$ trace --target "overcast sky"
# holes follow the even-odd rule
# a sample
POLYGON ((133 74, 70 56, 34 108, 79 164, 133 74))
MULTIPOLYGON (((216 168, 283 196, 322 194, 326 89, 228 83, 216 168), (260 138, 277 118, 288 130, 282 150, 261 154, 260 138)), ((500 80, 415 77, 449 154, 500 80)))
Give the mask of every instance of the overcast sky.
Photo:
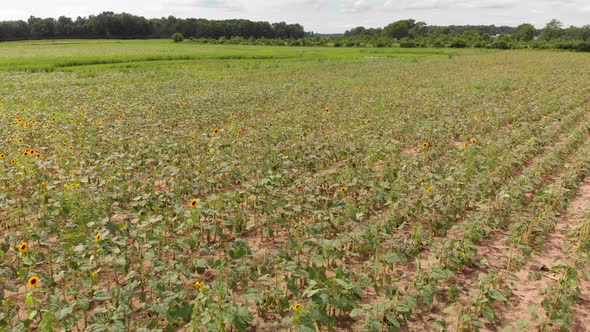
POLYGON ((515 26, 521 23, 531 23, 538 27, 542 27, 553 18, 560 20, 565 26, 574 25, 579 26, 590 24, 590 0, 413 0, 244 0, 67 0, 1 0, 0 20, 25 19, 31 16, 56 18, 62 15, 73 17, 97 14, 103 11, 126 12, 151 18, 172 15, 185 18, 189 17, 213 19, 241 18, 274 22, 301 23, 306 30, 323 33, 339 33, 356 26, 381 27, 395 20, 410 18, 432 25, 490 24, 515 26))

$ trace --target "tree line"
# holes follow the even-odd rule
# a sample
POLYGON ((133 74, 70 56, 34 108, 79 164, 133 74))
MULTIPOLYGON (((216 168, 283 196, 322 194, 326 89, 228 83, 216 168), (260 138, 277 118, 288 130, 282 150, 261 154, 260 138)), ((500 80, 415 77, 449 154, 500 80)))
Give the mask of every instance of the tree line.
POLYGON ((62 16, 57 19, 49 18, 29 17, 28 21, 0 21, 0 41, 13 40, 65 38, 169 38, 174 34, 177 41, 187 38, 200 43, 305 46, 361 47, 413 47, 494 48, 505 49, 528 48, 554 48, 590 51, 590 25, 564 27, 560 21, 554 19, 547 23, 544 28, 538 29, 531 24, 522 24, 516 27, 488 25, 470 25, 430 26, 425 23, 409 19, 395 21, 381 28, 367 28, 360 26, 336 35, 323 35, 305 31, 300 24, 257 22, 243 19, 221 20, 213 20, 189 18, 184 19, 171 16, 151 19, 126 13, 107 12, 74 19, 62 16))
POLYGON ((490 25, 470 26, 429 26, 423 22, 417 22, 411 18, 394 22, 382 28, 371 28, 357 27, 346 31, 342 37, 334 41, 342 46, 365 46, 370 45, 376 47, 394 46, 407 47, 445 47, 466 48, 464 47, 509 49, 520 48, 551 48, 572 49, 582 51, 590 51, 590 24, 579 27, 572 26, 565 28, 561 22, 555 19, 547 23, 543 29, 537 29, 531 24, 522 24, 516 27, 490 25))
POLYGON ((222 20, 212 20, 190 18, 184 19, 171 16, 151 19, 126 13, 116 13, 107 11, 100 14, 73 19, 62 15, 58 19, 50 18, 43 18, 31 16, 28 20, 4 21, 0 22, 0 40, 4 41, 11 40, 69 38, 168 38, 175 33, 180 33, 186 37, 215 39, 236 37, 251 38, 262 38, 295 39, 304 37, 304 28, 299 24, 256 22, 242 19, 222 20))

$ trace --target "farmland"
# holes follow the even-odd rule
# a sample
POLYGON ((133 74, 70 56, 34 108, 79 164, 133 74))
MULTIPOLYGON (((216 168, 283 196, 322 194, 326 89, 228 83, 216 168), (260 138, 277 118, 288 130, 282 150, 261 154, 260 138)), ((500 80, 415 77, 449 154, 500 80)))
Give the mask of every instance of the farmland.
POLYGON ((590 55, 567 52, 411 49, 355 49, 203 45, 165 41, 70 41, 0 43, 0 330, 60 330, 361 331, 455 331, 494 330, 519 331, 588 330, 588 273, 590 237, 590 139, 590 55))

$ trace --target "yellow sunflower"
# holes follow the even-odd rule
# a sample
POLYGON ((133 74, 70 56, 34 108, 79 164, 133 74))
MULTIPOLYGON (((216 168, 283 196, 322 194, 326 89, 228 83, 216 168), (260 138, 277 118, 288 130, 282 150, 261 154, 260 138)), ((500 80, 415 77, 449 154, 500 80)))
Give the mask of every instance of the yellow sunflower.
POLYGON ((25 241, 24 241, 20 244, 19 248, 19 252, 23 253, 27 251, 28 249, 28 243, 25 241))
POLYGON ((37 276, 33 276, 29 278, 28 283, 29 287, 33 288, 37 287, 40 282, 40 278, 37 276))
POLYGON ((191 200, 190 205, 191 208, 194 208, 198 206, 199 202, 199 200, 195 198, 196 199, 191 200))

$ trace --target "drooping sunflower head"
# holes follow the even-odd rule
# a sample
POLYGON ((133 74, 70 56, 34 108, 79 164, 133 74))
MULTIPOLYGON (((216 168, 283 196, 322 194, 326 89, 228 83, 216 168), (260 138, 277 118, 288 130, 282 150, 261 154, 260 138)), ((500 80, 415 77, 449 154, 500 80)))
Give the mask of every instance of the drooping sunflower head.
POLYGON ((25 241, 24 241, 20 244, 19 248, 19 252, 23 253, 27 251, 28 249, 28 243, 25 241))
POLYGON ((426 190, 427 193, 429 193, 433 191, 433 187, 431 186, 429 186, 426 190))
POLYGON ((28 283, 29 287, 33 288, 37 287, 40 282, 40 278, 37 276, 33 276, 29 278, 28 283))
POLYGON ((204 289, 204 286, 198 281, 196 281, 194 285, 201 291, 205 290, 204 289))
POLYGON ((95 242, 97 243, 101 241, 102 237, 101 233, 99 231, 95 236, 95 242))

